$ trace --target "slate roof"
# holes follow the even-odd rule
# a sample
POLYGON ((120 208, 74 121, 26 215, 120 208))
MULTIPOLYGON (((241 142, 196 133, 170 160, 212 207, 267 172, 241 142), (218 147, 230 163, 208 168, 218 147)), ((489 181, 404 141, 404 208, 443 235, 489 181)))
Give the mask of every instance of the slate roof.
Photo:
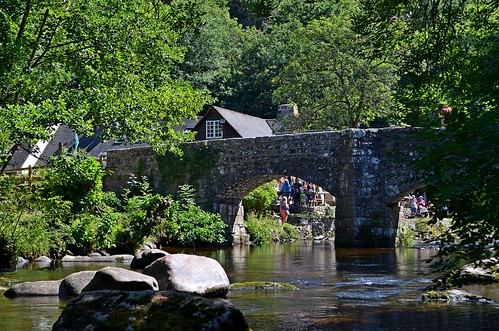
POLYGON ((182 125, 177 126, 173 126, 173 129, 177 131, 189 132, 193 130, 196 125, 200 120, 203 117, 199 117, 195 119, 186 119, 182 125))
MULTIPOLYGON (((75 144, 75 131, 66 126, 61 124, 56 127, 52 139, 48 142, 38 144, 40 147, 36 155, 30 154, 28 147, 22 147, 17 150, 6 169, 26 167, 30 165, 33 166, 45 166, 51 156, 59 154, 61 151, 61 147, 65 148, 70 152, 74 150, 75 144)), ((98 158, 106 152, 114 147, 122 145, 118 142, 113 141, 115 140, 104 141, 98 136, 91 137, 82 135, 78 135, 79 141, 78 149, 87 151, 93 157, 98 158)))
POLYGON ((271 128, 267 120, 238 112, 215 106, 212 106, 202 119, 198 122, 194 130, 197 130, 199 126, 212 109, 216 110, 226 121, 229 124, 238 132, 241 137, 246 138, 251 138, 265 136, 271 136, 273 133, 271 128))

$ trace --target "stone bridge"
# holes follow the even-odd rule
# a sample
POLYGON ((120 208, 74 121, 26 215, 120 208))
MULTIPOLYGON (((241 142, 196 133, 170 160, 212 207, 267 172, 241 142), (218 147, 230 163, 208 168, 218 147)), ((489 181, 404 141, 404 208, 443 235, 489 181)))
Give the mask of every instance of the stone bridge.
POLYGON ((191 160, 184 164, 177 159, 170 159, 157 155, 150 147, 132 147, 109 151, 107 157, 107 167, 113 172, 105 180, 105 190, 120 191, 125 187, 130 173, 149 176, 155 190, 164 193, 172 192, 179 184, 187 183, 193 185, 197 193, 197 201, 204 209, 221 213, 224 220, 230 225, 235 243, 244 241, 245 233, 241 201, 244 196, 260 185, 283 176, 294 176, 315 183, 336 197, 335 236, 335 247, 394 247, 400 215, 398 203, 404 195, 422 186, 417 175, 408 165, 415 156, 414 148, 417 140, 415 128, 385 128, 381 129, 349 129, 345 130, 281 135, 253 138, 239 138, 187 143, 183 160, 191 160))

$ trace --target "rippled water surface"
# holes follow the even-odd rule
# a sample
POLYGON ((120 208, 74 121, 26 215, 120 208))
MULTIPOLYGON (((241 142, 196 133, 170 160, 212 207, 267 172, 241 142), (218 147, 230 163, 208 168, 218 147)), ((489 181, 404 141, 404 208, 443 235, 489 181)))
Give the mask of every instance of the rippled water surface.
MULTIPOLYGON (((201 251, 185 250, 169 251, 198 254, 211 257, 219 261, 226 271, 231 282, 264 281, 275 281, 292 283, 298 287, 298 291, 230 291, 227 299, 242 311, 253 330, 445 330, 499 330, 499 305, 478 303, 451 304, 443 303, 423 303, 420 298, 424 287, 429 285, 432 278, 424 261, 434 253, 430 250, 408 249, 334 249, 333 242, 302 241, 294 243, 256 247, 235 247, 230 249, 201 251)), ((66 303, 53 298, 11 300, 0 297, 0 330, 49 330, 66 303)), ((0 273, 0 284, 12 279, 20 281, 47 279, 59 279, 72 272, 90 268, 97 269, 104 266, 69 267, 65 264, 55 270, 45 271, 23 269, 12 273, 0 273)), ((499 286, 474 286, 467 290, 499 301, 499 286)))

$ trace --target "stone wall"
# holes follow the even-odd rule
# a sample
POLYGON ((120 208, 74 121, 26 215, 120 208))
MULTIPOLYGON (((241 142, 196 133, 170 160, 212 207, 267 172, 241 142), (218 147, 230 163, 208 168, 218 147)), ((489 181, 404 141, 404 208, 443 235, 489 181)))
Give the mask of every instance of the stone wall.
MULTIPOLYGON (((242 213, 239 209, 242 198, 252 190, 260 185, 283 176, 294 176, 317 184, 336 197, 336 235, 335 244, 340 247, 360 247, 365 246, 394 247, 398 223, 398 201, 403 195, 420 186, 417 175, 408 165, 415 156, 414 147, 417 143, 416 129, 406 128, 385 128, 381 129, 354 129, 252 138, 225 139, 185 144, 187 148, 196 148, 207 143, 216 156, 213 165, 207 165, 196 178, 185 178, 186 182, 196 189, 198 203, 206 209, 219 212, 231 204, 238 213, 226 213, 225 219, 231 226, 234 233, 241 225, 242 213)), ((130 173, 149 175, 155 190, 164 193, 166 189, 161 183, 161 173, 155 153, 150 148, 142 147, 108 151, 107 166, 113 173, 105 178, 105 189, 119 192, 124 188, 130 173)))

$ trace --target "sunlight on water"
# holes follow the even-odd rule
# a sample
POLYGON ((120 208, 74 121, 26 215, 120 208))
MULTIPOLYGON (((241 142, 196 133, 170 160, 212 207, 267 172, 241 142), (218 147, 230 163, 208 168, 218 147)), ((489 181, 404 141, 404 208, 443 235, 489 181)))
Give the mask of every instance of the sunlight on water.
MULTIPOLYGON (((499 323, 499 304, 471 304, 423 303, 420 298, 424 288, 431 284, 432 277, 424 260, 431 256, 432 250, 404 249, 345 249, 335 250, 333 241, 313 242, 300 241, 295 243, 254 247, 235 247, 227 249, 196 250, 192 249, 171 250, 171 254, 179 252, 206 256, 216 259, 224 267, 231 282, 264 281, 288 282, 298 287, 298 291, 250 290, 230 291, 227 298, 241 311, 254 331, 333 330, 440 330, 497 330, 499 323)), ((50 330, 66 303, 55 298, 19 298, 11 300, 1 296, 0 301, 0 331, 50 330)), ((16 282, 23 281, 62 279, 65 275, 82 270, 95 270, 109 265, 86 265, 82 266, 58 265, 55 270, 43 270, 25 269, 10 273, 0 273, 0 285, 7 287, 16 282)), ((499 301, 499 286, 470 286, 466 290, 499 301)))

